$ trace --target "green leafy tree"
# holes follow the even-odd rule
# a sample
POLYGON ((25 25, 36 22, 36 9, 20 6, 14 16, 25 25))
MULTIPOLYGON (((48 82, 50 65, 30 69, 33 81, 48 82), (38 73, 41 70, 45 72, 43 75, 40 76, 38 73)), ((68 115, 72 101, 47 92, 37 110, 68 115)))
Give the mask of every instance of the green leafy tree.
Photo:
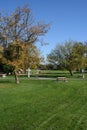
POLYGON ((68 42, 64 42, 66 43, 64 44, 57 45, 55 49, 53 50, 52 51, 48 56, 48 61, 53 64, 57 64, 64 68, 70 72, 71 76, 73 75, 73 70, 79 69, 83 67, 84 65, 85 67, 86 59, 84 57, 84 46, 81 42, 67 41, 68 42))

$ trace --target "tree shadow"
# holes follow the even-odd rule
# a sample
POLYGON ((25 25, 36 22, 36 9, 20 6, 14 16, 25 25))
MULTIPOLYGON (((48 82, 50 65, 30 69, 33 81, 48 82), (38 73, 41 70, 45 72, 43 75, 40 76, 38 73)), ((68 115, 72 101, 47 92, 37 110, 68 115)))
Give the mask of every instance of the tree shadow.
POLYGON ((14 80, 8 79, 10 80, 6 79, 1 80, 0 78, 0 83, 6 84, 9 83, 7 84, 12 83, 14 83, 14 80))

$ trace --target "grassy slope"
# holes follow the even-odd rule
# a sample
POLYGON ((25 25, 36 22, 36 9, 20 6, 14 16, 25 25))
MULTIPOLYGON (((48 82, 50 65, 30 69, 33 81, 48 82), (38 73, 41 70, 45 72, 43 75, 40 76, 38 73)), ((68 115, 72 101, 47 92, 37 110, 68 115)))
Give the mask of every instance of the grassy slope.
POLYGON ((8 80, 0 80, 0 130, 87 130, 87 81, 83 80, 76 80, 65 82, 47 81, 39 80, 41 81, 35 80, 36 81, 30 80, 22 80, 20 84, 21 85, 17 85, 10 79, 8 80))

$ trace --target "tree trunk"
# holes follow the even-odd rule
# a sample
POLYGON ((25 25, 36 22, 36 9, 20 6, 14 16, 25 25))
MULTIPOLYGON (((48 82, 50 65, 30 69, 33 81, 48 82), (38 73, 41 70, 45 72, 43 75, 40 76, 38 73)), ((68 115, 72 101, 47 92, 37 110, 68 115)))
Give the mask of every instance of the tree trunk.
POLYGON ((69 70, 71 76, 73 76, 73 74, 72 70, 69 70))
POLYGON ((17 71, 16 70, 14 71, 15 79, 16 84, 19 84, 19 80, 17 71))

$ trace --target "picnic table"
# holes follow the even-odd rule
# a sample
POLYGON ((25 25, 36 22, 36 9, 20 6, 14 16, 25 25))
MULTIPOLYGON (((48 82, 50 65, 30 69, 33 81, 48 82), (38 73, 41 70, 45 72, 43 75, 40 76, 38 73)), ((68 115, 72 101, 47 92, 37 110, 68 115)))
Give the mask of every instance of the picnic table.
POLYGON ((57 80, 58 81, 62 81, 66 82, 67 80, 67 78, 65 77, 57 77, 56 81, 57 80))
POLYGON ((1 72, 0 77, 6 77, 6 74, 2 73, 1 72))

